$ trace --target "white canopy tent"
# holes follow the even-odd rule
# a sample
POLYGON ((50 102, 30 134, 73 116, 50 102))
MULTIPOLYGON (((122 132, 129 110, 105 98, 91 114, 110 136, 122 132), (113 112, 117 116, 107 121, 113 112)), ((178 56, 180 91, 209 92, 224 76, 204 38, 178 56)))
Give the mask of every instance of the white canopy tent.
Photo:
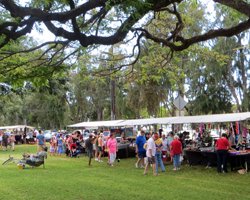
POLYGON ((144 125, 164 124, 174 124, 203 123, 216 123, 227 122, 244 121, 250 119, 250 112, 246 112, 242 113, 236 113, 222 114, 204 115, 190 116, 170 117, 160 118, 140 119, 130 120, 126 120, 118 124, 120 126, 125 126, 144 125))
POLYGON ((250 112, 246 112, 242 113, 236 113, 220 114, 206 115, 190 116, 174 117, 170 119, 170 123, 173 124, 178 124, 197 123, 214 123, 229 122, 244 121, 250 119, 250 112))
POLYGON ((147 125, 164 124, 168 124, 170 118, 147 118, 145 119, 139 119, 129 120, 125 120, 123 121, 118 123, 117 126, 130 126, 143 125, 147 125))
POLYGON ((0 127, 0 130, 20 130, 23 129, 21 130, 25 129, 23 128, 32 129, 33 131, 34 127, 25 125, 14 125, 12 126, 4 126, 0 127))
POLYGON ((119 125, 116 125, 120 122, 125 121, 123 120, 112 120, 108 121, 99 121, 83 122, 67 126, 73 128, 79 128, 84 127, 88 128, 93 127, 115 127, 119 125))
POLYGON ((175 117, 153 118, 142 119, 124 120, 118 120, 102 121, 84 122, 71 125, 67 126, 70 127, 123 127, 127 126, 146 125, 167 124, 173 124, 204 123, 214 123, 229 122, 244 121, 250 119, 250 112, 242 112, 244 113, 240 113, 218 114, 208 115, 186 116, 175 117))

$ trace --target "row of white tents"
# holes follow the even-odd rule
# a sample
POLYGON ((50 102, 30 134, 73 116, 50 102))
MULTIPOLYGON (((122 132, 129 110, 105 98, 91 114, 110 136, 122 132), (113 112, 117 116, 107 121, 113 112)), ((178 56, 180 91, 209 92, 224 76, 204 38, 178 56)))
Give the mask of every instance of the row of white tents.
POLYGON ((34 128, 35 127, 24 125, 13 125, 11 126, 2 126, 1 125, 0 130, 13 130, 24 131, 25 127, 27 129, 29 129, 33 130, 34 128))
POLYGON ((181 124, 192 124, 209 123, 213 123, 234 122, 245 121, 249 119, 250 119, 250 112, 242 112, 244 113, 240 113, 218 114, 209 115, 187 116, 169 117, 159 118, 155 118, 137 119, 121 120, 99 121, 83 122, 75 124, 74 124, 67 126, 73 128, 90 127, 132 127, 138 125, 160 125, 181 124))
MULTIPOLYGON (((250 120, 250 112, 242 112, 244 113, 240 113, 218 114, 209 115, 187 116, 169 117, 157 118, 135 119, 123 120, 119 120, 99 121, 83 122, 70 125, 67 127, 74 128, 80 128, 101 127, 128 127, 150 125, 161 125, 182 124, 190 124, 211 123, 212 123, 235 122, 250 120)), ((12 126, 4 126, 0 127, 0 130, 17 129, 25 130, 24 129, 25 127, 31 130, 35 128, 30 126, 24 125, 16 125, 12 126)))

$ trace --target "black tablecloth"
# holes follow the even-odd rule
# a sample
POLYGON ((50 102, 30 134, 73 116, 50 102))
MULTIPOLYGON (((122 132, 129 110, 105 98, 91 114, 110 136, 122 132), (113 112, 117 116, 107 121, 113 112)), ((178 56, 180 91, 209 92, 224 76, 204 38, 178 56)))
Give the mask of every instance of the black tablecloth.
MULTIPOLYGON (((184 154, 190 166, 191 165, 198 165, 213 166, 217 166, 217 157, 216 152, 212 151, 211 152, 207 151, 198 151, 190 150, 186 150, 185 149, 184 154)), ((250 152, 248 153, 240 154, 236 154, 228 153, 228 163, 230 164, 231 170, 239 169, 240 168, 245 168, 247 164, 248 166, 250 163, 250 152)))
POLYGON ((250 161, 250 153, 245 153, 243 154, 230 154, 229 156, 229 160, 231 168, 231 170, 235 170, 241 168, 247 168, 248 165, 249 167, 250 161))

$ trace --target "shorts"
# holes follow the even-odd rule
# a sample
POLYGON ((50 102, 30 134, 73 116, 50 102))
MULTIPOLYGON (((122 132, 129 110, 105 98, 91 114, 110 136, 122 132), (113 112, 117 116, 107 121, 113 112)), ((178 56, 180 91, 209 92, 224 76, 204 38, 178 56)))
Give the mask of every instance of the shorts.
POLYGON ((98 152, 102 152, 102 150, 103 150, 101 146, 98 146, 98 152))
POLYGON ((115 162, 116 156, 116 151, 115 153, 111 153, 109 154, 110 156, 109 163, 112 164, 115 162))
POLYGON ((153 157, 148 157, 148 163, 151 164, 155 164, 155 156, 151 156, 153 157))
POLYGON ((138 152, 138 156, 139 158, 143 158, 146 157, 146 152, 138 152))
POLYGON ((54 147, 50 147, 50 153, 55 153, 55 148, 54 147))

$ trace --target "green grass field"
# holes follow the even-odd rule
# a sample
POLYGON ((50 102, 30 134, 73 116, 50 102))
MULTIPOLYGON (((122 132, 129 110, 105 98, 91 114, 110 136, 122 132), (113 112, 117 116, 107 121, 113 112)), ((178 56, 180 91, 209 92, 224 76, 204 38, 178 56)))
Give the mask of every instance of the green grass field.
MULTIPOLYGON (((108 158, 104 158, 104 163, 99 163, 94 161, 91 167, 87 166, 87 157, 73 158, 61 157, 53 156, 55 157, 48 156, 44 170, 42 166, 36 168, 18 169, 17 165, 13 163, 6 165, 1 165, 0 176, 0 199, 27 200, 31 199, 38 200, 93 200, 97 199, 104 200, 113 200, 125 199, 132 200, 136 199, 155 200, 159 199, 163 200, 170 199, 214 200, 234 200, 238 199, 245 200, 250 199, 250 173, 241 175, 236 172, 230 172, 227 174, 217 174, 215 167, 208 169, 202 166, 196 166, 190 167, 187 165, 183 165, 181 170, 176 172, 172 170, 172 165, 166 165, 167 171, 157 176, 153 176, 151 170, 148 175, 143 176, 143 169, 136 169, 134 165, 136 158, 123 159, 113 167, 109 167, 106 162, 108 158)), ((0 159, 1 163, 11 155, 16 158, 21 158, 22 153, 27 152, 36 153, 36 145, 16 145, 16 151, 0 152, 0 159)))

